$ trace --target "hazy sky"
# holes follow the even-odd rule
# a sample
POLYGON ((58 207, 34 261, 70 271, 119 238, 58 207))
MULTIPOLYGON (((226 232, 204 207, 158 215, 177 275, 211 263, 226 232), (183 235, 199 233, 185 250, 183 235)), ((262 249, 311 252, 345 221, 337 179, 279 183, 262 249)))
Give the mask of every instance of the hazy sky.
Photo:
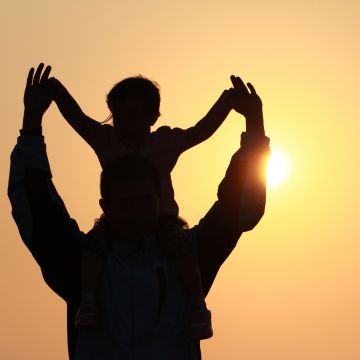
MULTIPOLYGON (((53 66, 53 74, 65 84, 89 115, 103 121, 108 114, 104 98, 114 83, 125 77, 140 73, 160 83, 162 100, 160 124, 188 128, 203 116, 224 89, 230 86, 229 76, 234 73, 253 83, 263 100, 267 132, 273 148, 279 149, 288 157, 292 170, 286 182, 276 188, 269 188, 266 214, 256 229, 241 238, 236 249, 221 270, 208 298, 208 304, 213 313, 214 337, 202 343, 204 359, 283 360, 360 360, 359 335, 360 331, 359 190, 360 179, 359 110, 360 52, 359 31, 360 3, 356 1, 274 1, 256 0, 190 1, 172 2, 160 0, 138 2, 66 0, 55 3, 43 0, 29 1, 2 1, 0 20, 2 52, 1 81, 1 186, 0 201, 2 237, 0 251, 0 357, 9 360, 27 359, 66 359, 66 304, 45 286, 38 267, 21 241, 11 215, 6 192, 10 154, 21 126, 23 90, 28 69, 42 61, 53 66)), ((89 230, 100 211, 97 204, 100 166, 92 150, 72 131, 53 105, 44 119, 44 130, 55 183, 69 210, 84 231, 89 230)), ((215 200, 217 188, 232 154, 239 144, 239 135, 244 129, 244 119, 232 112, 222 127, 212 138, 181 157, 173 173, 173 181, 180 212, 192 225, 196 224, 215 200)))

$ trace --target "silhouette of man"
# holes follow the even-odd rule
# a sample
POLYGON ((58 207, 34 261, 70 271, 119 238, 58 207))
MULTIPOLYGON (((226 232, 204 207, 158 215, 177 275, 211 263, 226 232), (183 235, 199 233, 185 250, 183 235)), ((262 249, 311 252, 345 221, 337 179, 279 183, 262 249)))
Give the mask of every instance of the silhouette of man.
MULTIPOLYGON (((75 312, 80 302, 81 278, 80 266, 82 243, 87 236, 79 230, 75 220, 71 219, 51 180, 51 174, 41 129, 42 117, 52 101, 47 88, 50 66, 45 69, 40 65, 37 70, 31 69, 28 76, 24 98, 25 107, 22 130, 12 154, 8 193, 12 206, 12 213, 24 242, 41 268, 44 280, 67 303, 69 358, 74 359, 155 359, 159 360, 176 359, 201 359, 199 342, 193 340, 186 332, 186 317, 187 305, 183 287, 177 275, 174 263, 164 253, 154 233, 158 219, 159 197, 156 175, 150 164, 145 164, 143 158, 121 159, 112 162, 102 173, 100 204, 105 214, 110 244, 106 258, 98 296, 103 319, 98 329, 76 331, 74 327, 75 312)), ((241 147, 234 155, 218 190, 218 199, 198 225, 188 230, 197 253, 204 293, 208 293, 219 269, 234 248, 242 232, 251 230, 260 220, 263 215, 265 206, 265 182, 260 173, 269 152, 269 139, 265 136, 260 99, 251 85, 250 93, 240 79, 234 77, 232 81, 236 92, 240 93, 238 106, 246 118, 247 131, 242 134, 241 147)))

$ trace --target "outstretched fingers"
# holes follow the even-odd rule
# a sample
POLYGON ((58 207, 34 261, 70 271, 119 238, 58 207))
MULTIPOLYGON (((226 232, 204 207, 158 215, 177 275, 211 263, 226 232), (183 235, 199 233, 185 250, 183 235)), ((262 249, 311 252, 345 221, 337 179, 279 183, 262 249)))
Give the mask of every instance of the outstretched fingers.
POLYGON ((247 83, 248 88, 250 89, 250 93, 253 95, 257 95, 256 91, 254 87, 251 83, 247 83))
POLYGON ((51 71, 51 66, 47 66, 41 77, 40 82, 41 83, 47 80, 48 80, 49 75, 51 71))
POLYGON ((249 93, 247 88, 246 86, 240 77, 232 75, 231 76, 230 78, 234 88, 237 92, 244 94, 244 93, 248 94, 249 93))
POLYGON ((39 113, 43 114, 47 109, 51 103, 52 99, 51 94, 48 83, 49 75, 51 71, 51 66, 45 66, 42 62, 36 67, 38 68, 31 67, 28 73, 24 95, 23 101, 27 111, 31 111, 39 114, 39 113))
POLYGON ((33 84, 34 86, 39 85, 40 79, 40 78, 44 65, 43 63, 40 63, 37 68, 35 74, 33 78, 33 84))
POLYGON ((32 66, 31 69, 29 71, 27 78, 26 84, 26 88, 29 88, 32 84, 33 77, 34 73, 34 69, 32 66))

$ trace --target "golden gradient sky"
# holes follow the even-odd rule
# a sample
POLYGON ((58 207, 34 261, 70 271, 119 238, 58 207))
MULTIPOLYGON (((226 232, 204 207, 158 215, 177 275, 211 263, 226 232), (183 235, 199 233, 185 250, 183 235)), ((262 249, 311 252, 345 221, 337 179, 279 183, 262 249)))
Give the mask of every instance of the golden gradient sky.
MULTIPOLYGON (((66 358, 65 304, 44 285, 39 269, 21 241, 11 216, 6 191, 10 153, 15 143, 22 117, 22 95, 28 68, 42 61, 53 66, 53 74, 65 84, 89 115, 102 121, 108 114, 104 99, 111 86, 122 78, 140 73, 157 81, 161 87, 162 100, 160 125, 188 127, 201 118, 224 89, 230 86, 229 76, 234 73, 253 83, 263 99, 267 133, 274 147, 282 150, 292 162, 292 172, 286 183, 275 189, 269 189, 266 215, 256 229, 242 237, 236 249, 221 270, 208 298, 208 304, 213 313, 214 337, 202 344, 204 360, 231 359, 254 360, 360 360, 360 281, 359 204, 360 196, 359 133, 360 48, 359 35, 360 2, 353 0, 270 1, 262 0, 184 1, 172 2, 161 0, 128 2, 120 1, 65 0, 56 2, 15 0, 2 3, 0 19, 2 52, 1 81, 1 199, 0 285, 0 358, 10 360, 26 359, 57 360, 66 358)), ((97 202, 100 165, 92 151, 63 121, 53 105, 45 118, 44 130, 55 183, 71 214, 83 230, 88 230, 100 212, 97 202)), ((232 112, 221 129, 208 141, 182 155, 173 174, 175 191, 182 215, 194 226, 214 201, 218 184, 244 128, 244 120, 232 112)))

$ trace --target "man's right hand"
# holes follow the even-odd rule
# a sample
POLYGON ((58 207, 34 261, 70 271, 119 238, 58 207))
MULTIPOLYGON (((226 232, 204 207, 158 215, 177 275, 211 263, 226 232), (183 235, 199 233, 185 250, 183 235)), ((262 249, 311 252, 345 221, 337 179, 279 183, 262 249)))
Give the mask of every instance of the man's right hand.
POLYGON ((44 64, 40 63, 37 69, 31 68, 28 74, 24 96, 24 103, 25 107, 23 125, 23 129, 27 129, 40 127, 43 114, 44 114, 52 102, 53 92, 48 83, 48 77, 52 68, 48 65, 43 72, 44 64))
POLYGON ((247 87, 240 77, 232 75, 230 78, 234 88, 233 95, 234 93, 234 100, 233 109, 244 116, 245 116, 246 120, 246 131, 255 134, 261 135, 265 135, 264 124, 262 109, 262 103, 261 99, 256 92, 255 88, 251 83, 247 83, 247 87))

